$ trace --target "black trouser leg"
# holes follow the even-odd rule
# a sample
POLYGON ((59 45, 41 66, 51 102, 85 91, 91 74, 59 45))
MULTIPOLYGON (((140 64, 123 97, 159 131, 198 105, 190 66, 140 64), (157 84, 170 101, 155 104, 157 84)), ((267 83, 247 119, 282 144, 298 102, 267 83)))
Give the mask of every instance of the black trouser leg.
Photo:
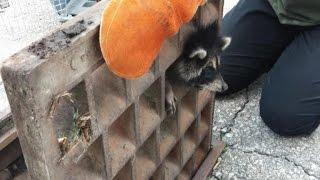
POLYGON ((266 0, 241 0, 236 7, 227 14, 223 21, 223 34, 232 37, 232 42, 230 46, 221 56, 222 71, 222 76, 229 86, 229 89, 226 94, 238 91, 246 87, 260 76, 262 73, 270 71, 266 82, 263 88, 260 110, 261 116, 264 122, 275 132, 282 135, 296 135, 309 134, 319 125, 320 117, 320 27, 299 27, 287 26, 280 24, 272 9, 266 0))
POLYGON ((221 72, 224 79, 229 86, 229 90, 223 94, 227 94, 235 92, 245 88, 255 80, 263 73, 268 71, 280 55, 286 46, 293 40, 295 33, 290 31, 289 29, 280 24, 273 10, 266 0, 241 0, 224 18, 222 24, 222 33, 227 36, 231 36, 232 40, 231 45, 222 53, 221 60, 221 72))
POLYGON ((263 89, 260 105, 261 116, 265 123, 274 131, 282 135, 296 135, 309 134, 315 130, 319 124, 320 120, 320 27, 315 27, 310 30, 305 30, 286 48, 269 73, 263 89))

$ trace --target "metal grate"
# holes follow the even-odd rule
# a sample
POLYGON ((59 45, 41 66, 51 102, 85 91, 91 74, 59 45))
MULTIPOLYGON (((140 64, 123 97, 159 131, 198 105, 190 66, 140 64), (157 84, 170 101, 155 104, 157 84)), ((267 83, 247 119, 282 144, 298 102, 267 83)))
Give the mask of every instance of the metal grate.
POLYGON ((182 41, 191 25, 184 26, 179 34, 165 42, 160 53, 151 70, 141 78, 134 80, 127 80, 117 77, 106 68, 99 49, 98 32, 101 12, 107 5, 107 1, 102 1, 100 5, 90 10, 80 18, 75 18, 48 36, 33 44, 16 55, 14 60, 9 61, 3 66, 2 73, 11 106, 19 137, 31 179, 140 179, 187 179, 192 177, 210 150, 212 122, 213 96, 211 92, 195 90, 177 86, 173 88, 178 96, 178 111, 175 117, 167 117, 165 113, 165 76, 166 70, 180 54, 182 41))
POLYGON ((51 2, 54 6, 56 10, 58 13, 59 14, 61 14, 64 9, 70 1, 71 0, 51 0, 51 2))

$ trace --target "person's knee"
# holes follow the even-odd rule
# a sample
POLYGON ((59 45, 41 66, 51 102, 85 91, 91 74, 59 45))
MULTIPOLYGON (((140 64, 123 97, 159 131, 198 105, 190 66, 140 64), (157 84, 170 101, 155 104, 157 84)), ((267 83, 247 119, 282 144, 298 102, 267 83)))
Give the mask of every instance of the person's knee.
POLYGON ((235 78, 224 76, 222 74, 223 79, 226 83, 228 87, 226 91, 221 92, 217 92, 217 96, 226 96, 240 91, 248 87, 251 82, 241 83, 239 83, 240 79, 238 77, 238 82, 235 83, 233 82, 237 80, 237 78, 235 78))
POLYGON ((261 99, 260 104, 260 114, 262 119, 267 126, 274 132, 280 135, 285 136, 289 136, 308 135, 312 133, 316 129, 319 124, 318 118, 317 120, 316 117, 312 118, 308 117, 309 118, 304 118, 303 116, 299 116, 298 108, 294 108, 294 105, 288 103, 287 106, 277 105, 276 101, 272 104, 270 100, 261 99))
POLYGON ((254 72, 244 67, 247 65, 247 59, 245 58, 240 58, 242 57, 235 58, 230 55, 228 51, 224 52, 221 57, 221 63, 220 72, 223 79, 226 83, 228 85, 228 89, 225 91, 221 93, 217 93, 217 95, 222 96, 229 95, 240 91, 246 88, 253 82, 258 78, 263 71, 258 70, 258 69, 254 72), (235 62, 238 64, 242 64, 242 68, 236 68, 229 62, 235 62))

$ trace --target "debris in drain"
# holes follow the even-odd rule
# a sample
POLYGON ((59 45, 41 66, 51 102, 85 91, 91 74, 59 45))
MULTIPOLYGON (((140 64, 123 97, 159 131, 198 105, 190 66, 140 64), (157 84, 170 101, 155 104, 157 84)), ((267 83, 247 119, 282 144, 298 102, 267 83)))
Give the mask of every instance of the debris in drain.
POLYGON ((77 141, 81 140, 84 142, 89 142, 91 138, 92 133, 91 132, 91 116, 89 113, 83 114, 85 115, 79 116, 76 112, 74 115, 73 121, 73 125, 70 131, 69 135, 70 139, 64 136, 65 137, 58 138, 59 145, 62 155, 63 155, 69 151, 73 145, 75 145, 77 141))
POLYGON ((55 114, 58 108, 59 108, 59 103, 60 105, 61 100, 66 99, 66 100, 71 102, 73 104, 72 98, 71 97, 71 93, 66 92, 62 94, 61 94, 54 99, 49 112, 50 116, 51 117, 55 116, 55 114))
POLYGON ((63 138, 58 138, 59 147, 61 151, 62 154, 64 154, 69 150, 70 146, 70 143, 69 145, 67 137, 61 137, 63 138))
POLYGON ((50 117, 52 118, 54 127, 55 127, 60 150, 63 157, 77 142, 81 141, 86 143, 90 141, 92 133, 91 130, 91 115, 87 106, 87 102, 83 100, 87 96, 76 91, 82 88, 78 88, 74 89, 69 92, 66 92, 59 95, 54 99, 52 105, 51 104, 50 117))
POLYGON ((85 114, 77 119, 77 126, 80 130, 80 134, 83 138, 85 140, 88 142, 90 141, 91 131, 91 115, 88 113, 85 114))

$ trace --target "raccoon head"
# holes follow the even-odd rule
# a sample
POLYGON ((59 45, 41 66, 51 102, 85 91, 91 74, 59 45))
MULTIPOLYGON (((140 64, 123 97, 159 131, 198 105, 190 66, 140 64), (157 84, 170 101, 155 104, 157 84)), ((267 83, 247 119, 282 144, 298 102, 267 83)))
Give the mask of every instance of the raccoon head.
POLYGON ((215 42, 218 44, 215 44, 213 49, 207 50, 203 48, 200 48, 196 49, 190 53, 188 61, 189 61, 189 64, 193 64, 190 62, 196 62, 197 67, 201 67, 197 71, 193 73, 194 80, 193 84, 198 87, 210 90, 210 91, 221 92, 227 90, 228 86, 223 79, 220 73, 220 56, 221 52, 227 48, 231 42, 231 38, 229 37, 222 37, 215 42))
POLYGON ((217 57, 211 61, 210 64, 203 69, 199 79, 200 79, 199 82, 201 82, 200 88, 205 89, 216 92, 222 92, 227 90, 228 88, 228 86, 220 73, 220 61, 219 57, 217 57))
POLYGON ((212 90, 213 91, 222 91, 226 89, 226 85, 223 80, 220 74, 219 69, 220 64, 219 61, 219 57, 223 50, 225 50, 229 45, 231 41, 231 37, 224 37, 219 34, 218 22, 214 22, 209 25, 205 26, 197 26, 194 32, 187 36, 183 49, 182 53, 169 69, 168 73, 171 77, 184 82, 192 86, 200 87, 212 90), (211 68, 206 69, 209 65, 211 68))

